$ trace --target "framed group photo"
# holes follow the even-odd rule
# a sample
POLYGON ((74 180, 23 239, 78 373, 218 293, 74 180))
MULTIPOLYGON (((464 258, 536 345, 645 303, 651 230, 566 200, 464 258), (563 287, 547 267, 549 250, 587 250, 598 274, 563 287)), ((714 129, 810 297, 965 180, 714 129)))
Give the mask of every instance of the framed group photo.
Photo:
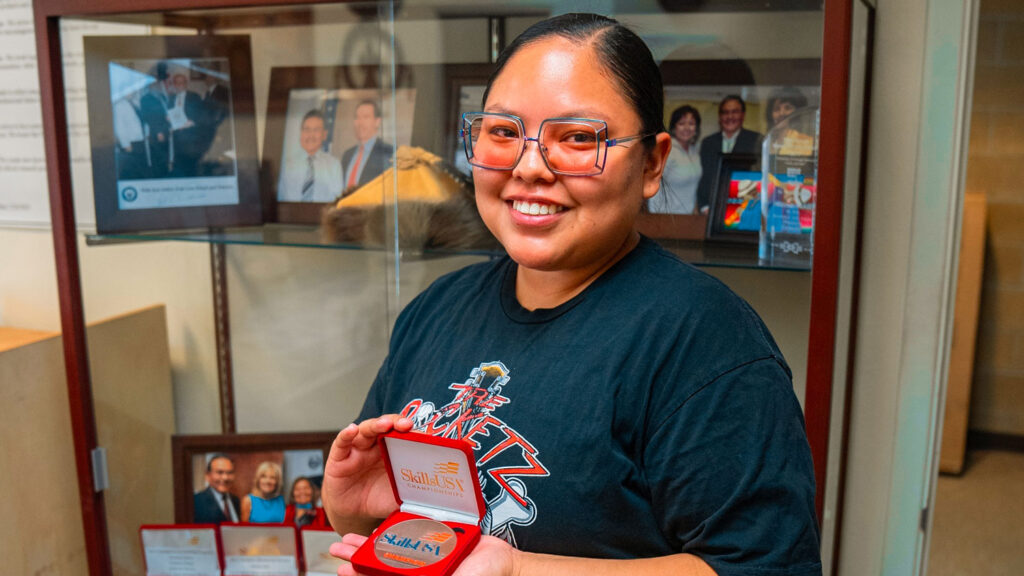
POLYGON ((254 225, 262 222, 263 214, 258 182, 250 48, 248 36, 86 36, 84 43, 97 232, 108 233, 254 225))
POLYGON ((232 506, 253 489, 257 472, 264 463, 273 463, 281 472, 280 491, 288 502, 297 479, 305 478, 317 492, 322 484, 324 464, 331 444, 336 436, 334 432, 316 433, 289 433, 176 436, 172 437, 172 455, 174 479, 175 521, 178 525, 211 522, 202 509, 208 501, 218 501, 214 497, 206 498, 206 493, 215 490, 226 494, 232 501, 232 506), (218 468, 229 466, 222 460, 229 460, 232 480, 215 486, 209 481, 218 468))
MULTIPOLYGON (((685 156, 682 169, 672 172, 672 155, 661 190, 649 203, 649 211, 640 222, 658 237, 696 239, 757 244, 760 225, 760 159, 765 136, 777 132, 788 116, 806 118, 803 110, 816 109, 820 102, 820 59, 745 60, 665 60, 660 65, 664 82, 665 125, 673 139, 673 155, 685 156), (723 143, 724 128, 733 128, 731 148, 723 143), (669 180, 678 175, 678 182, 669 180)), ((803 130, 813 132, 814 127, 801 126, 803 130)))

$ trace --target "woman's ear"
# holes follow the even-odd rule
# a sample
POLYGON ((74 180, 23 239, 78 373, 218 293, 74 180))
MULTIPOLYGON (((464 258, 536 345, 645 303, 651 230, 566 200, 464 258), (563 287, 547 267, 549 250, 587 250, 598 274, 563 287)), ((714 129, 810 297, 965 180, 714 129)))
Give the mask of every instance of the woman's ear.
POLYGON ((645 199, 650 199, 660 190, 661 180, 665 165, 671 149, 671 136, 666 132, 660 132, 655 137, 655 143, 651 150, 646 153, 643 180, 643 194, 645 199))

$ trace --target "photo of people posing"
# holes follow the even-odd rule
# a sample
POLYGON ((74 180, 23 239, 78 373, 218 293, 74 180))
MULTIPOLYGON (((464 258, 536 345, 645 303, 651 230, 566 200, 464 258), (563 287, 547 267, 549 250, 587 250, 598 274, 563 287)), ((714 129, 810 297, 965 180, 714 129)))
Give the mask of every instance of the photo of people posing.
POLYGON ((772 154, 812 156, 815 150, 813 116, 818 104, 819 92, 818 87, 768 86, 666 86, 666 128, 672 137, 672 148, 665 167, 660 190, 648 203, 648 211, 655 214, 707 214, 720 187, 719 179, 723 157, 734 155, 760 155, 766 134, 772 139, 772 154))
POLYGON ((118 198, 119 209, 142 209, 191 206, 233 205, 238 203, 237 160, 231 92, 230 66, 228 58, 204 58, 200 59, 152 59, 112 60, 108 64, 118 198))
POLYGON ((193 503, 192 522, 202 524, 243 523, 285 523, 297 526, 328 527, 328 523, 320 503, 319 495, 323 472, 323 453, 318 450, 287 450, 255 453, 237 453, 221 452, 197 455, 193 464, 193 503))
POLYGON ((289 93, 276 194, 277 202, 328 203, 345 196, 375 179, 389 167, 396 144, 410 144, 415 90, 401 89, 384 97, 372 90, 293 89, 289 93), (398 143, 390 142, 384 133, 384 110, 391 110, 393 104, 397 113, 396 128, 398 143))
POLYGON ((235 174, 233 133, 230 129, 231 103, 227 58, 191 59, 114 61, 110 63, 110 75, 116 154, 117 173, 120 180, 177 177, 191 177, 235 174))

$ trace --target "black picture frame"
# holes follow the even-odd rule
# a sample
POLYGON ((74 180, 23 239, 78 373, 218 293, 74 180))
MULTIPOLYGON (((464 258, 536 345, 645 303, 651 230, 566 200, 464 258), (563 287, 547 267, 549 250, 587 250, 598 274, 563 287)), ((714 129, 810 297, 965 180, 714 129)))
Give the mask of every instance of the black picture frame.
POLYGON ((714 181, 713 193, 706 225, 706 240, 713 242, 723 242, 743 244, 757 244, 759 236, 761 212, 761 200, 760 196, 761 176, 760 156, 753 154, 726 154, 721 157, 718 171, 714 181))
POLYGON ((472 173, 464 152, 463 143, 458 135, 463 113, 483 110, 482 96, 488 80, 495 68, 494 63, 480 63, 478 64, 458 64, 446 65, 444 69, 445 85, 447 89, 445 96, 446 124, 447 131, 442 132, 445 138, 441 149, 445 152, 442 157, 467 177, 471 177, 472 173))
POLYGON ((180 229, 204 229, 256 225, 263 222, 263 207, 259 189, 250 40, 247 35, 202 36, 85 36, 84 47, 97 233, 103 234, 180 229), (165 130, 158 127, 153 115, 143 112, 142 100, 155 95, 162 76, 185 76, 190 88, 181 107, 195 118, 179 116, 177 128, 164 98, 165 130), (132 118, 127 104, 134 108, 143 139, 134 141, 135 147, 122 147, 119 141, 127 132, 115 129, 115 121, 132 118), (201 75, 204 91, 202 95, 190 89, 201 75), (177 145, 169 134, 178 134, 177 145), (221 108, 213 112, 215 100, 221 108))

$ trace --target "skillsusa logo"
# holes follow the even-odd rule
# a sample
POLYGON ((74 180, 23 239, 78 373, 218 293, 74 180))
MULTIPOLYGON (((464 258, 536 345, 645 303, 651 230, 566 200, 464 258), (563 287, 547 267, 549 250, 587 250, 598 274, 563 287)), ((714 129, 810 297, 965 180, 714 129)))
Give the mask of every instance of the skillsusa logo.
POLYGON ((417 471, 407 468, 400 469, 400 475, 404 481, 417 487, 428 489, 432 491, 449 493, 454 491, 460 494, 466 492, 462 479, 458 478, 459 465, 456 461, 436 464, 432 472, 422 471, 417 471))
POLYGON ((393 532, 386 532, 378 538, 379 543, 386 544, 404 552, 404 554, 397 554, 393 551, 384 550, 380 552, 383 556, 409 565, 422 567, 441 559, 444 553, 444 544, 455 535, 441 532, 429 533, 419 538, 414 538, 397 534, 393 532), (415 557, 409 557, 410 553, 415 553, 415 557))

